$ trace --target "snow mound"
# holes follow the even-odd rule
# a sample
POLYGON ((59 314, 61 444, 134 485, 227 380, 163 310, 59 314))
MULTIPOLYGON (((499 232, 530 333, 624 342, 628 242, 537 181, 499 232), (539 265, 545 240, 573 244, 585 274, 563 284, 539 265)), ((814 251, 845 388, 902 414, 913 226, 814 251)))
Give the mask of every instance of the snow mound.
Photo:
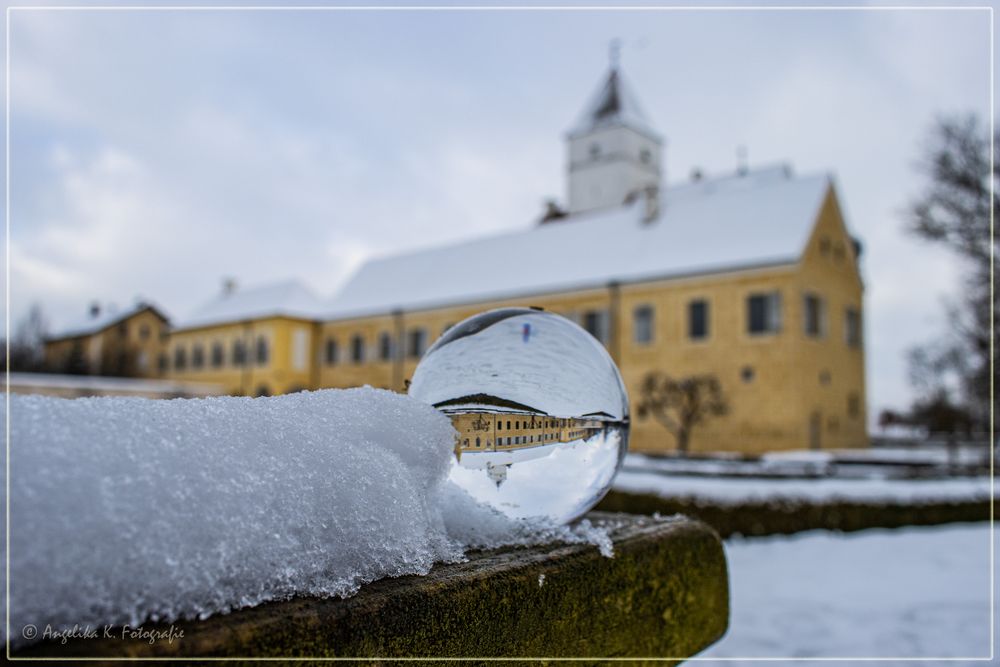
POLYGON ((386 391, 362 388, 312 392, 258 399, 231 397, 165 400, 114 397, 66 400, 37 396, 10 395, 10 567, 11 641, 20 641, 24 624, 64 628, 87 624, 130 624, 200 617, 296 595, 351 596, 362 584, 387 576, 427 573, 435 562, 462 560, 465 548, 561 541, 594 543, 608 554, 608 534, 588 526, 567 527, 514 522, 473 500, 446 481, 456 435, 447 416, 411 398, 386 391))

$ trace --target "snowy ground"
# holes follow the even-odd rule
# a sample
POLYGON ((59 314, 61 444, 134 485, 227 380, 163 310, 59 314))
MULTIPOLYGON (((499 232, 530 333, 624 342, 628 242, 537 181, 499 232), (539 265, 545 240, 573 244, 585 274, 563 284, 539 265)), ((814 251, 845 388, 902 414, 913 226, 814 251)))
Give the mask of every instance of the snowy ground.
POLYGON ((862 449, 813 451, 809 450, 795 450, 766 453, 758 457, 747 459, 737 455, 724 453, 694 457, 654 456, 630 452, 625 462, 626 468, 642 471, 654 470, 671 474, 741 477, 750 476, 791 477, 880 478, 884 479, 942 477, 954 475, 957 469, 975 474, 989 467, 990 450, 982 446, 963 446, 951 451, 942 446, 909 446, 905 447, 874 447, 862 449))
POLYGON ((614 482, 614 490, 632 493, 645 493, 667 498, 694 497, 710 502, 737 504, 750 501, 771 500, 800 500, 823 501, 838 499, 883 502, 918 502, 984 500, 990 498, 990 479, 986 477, 920 480, 878 479, 794 479, 717 477, 670 475, 657 472, 637 472, 633 468, 620 471, 614 482))
MULTIPOLYGON (((990 532, 988 523, 896 530, 871 530, 848 534, 814 531, 790 537, 741 539, 726 542, 730 571, 732 613, 729 633, 700 657, 752 658, 784 657, 971 658, 990 655, 990 532)), ((985 664, 969 660, 950 664, 985 664)), ((748 660, 724 664, 752 664, 748 660)))

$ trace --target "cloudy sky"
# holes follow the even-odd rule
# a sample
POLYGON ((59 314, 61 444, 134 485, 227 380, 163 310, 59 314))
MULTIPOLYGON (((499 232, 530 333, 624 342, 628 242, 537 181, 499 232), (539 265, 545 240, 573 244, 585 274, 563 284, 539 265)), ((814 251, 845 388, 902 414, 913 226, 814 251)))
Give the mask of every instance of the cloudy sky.
POLYGON ((710 174, 733 170, 738 146, 747 146, 751 165, 788 161, 800 173, 829 170, 835 177, 851 228, 865 243, 870 411, 909 401, 904 350, 945 330, 942 301, 957 290, 959 266, 947 253, 906 235, 902 211, 923 182, 915 167, 935 116, 972 111, 988 120, 990 111, 990 14, 986 11, 189 11, 45 11, 33 9, 10 12, 10 314, 15 324, 33 301, 42 304, 54 329, 77 321, 94 298, 126 306, 139 297, 152 299, 180 318, 216 294, 225 275, 247 286, 295 276, 326 297, 364 258, 530 226, 547 198, 564 194, 562 136, 605 73, 609 39, 622 39, 622 64, 651 120, 667 139, 667 181, 684 180, 695 166, 710 174))

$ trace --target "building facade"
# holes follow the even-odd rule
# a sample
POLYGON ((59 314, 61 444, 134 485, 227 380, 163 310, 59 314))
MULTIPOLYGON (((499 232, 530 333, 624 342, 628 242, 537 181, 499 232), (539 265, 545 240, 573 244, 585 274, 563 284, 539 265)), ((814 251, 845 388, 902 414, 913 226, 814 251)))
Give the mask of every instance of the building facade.
MULTIPOLYGON (((689 450, 753 453, 785 449, 860 447, 867 444, 862 280, 859 265, 860 248, 845 224, 833 178, 826 174, 799 176, 784 165, 665 186, 663 143, 618 68, 613 66, 566 137, 567 206, 551 206, 541 225, 444 247, 371 260, 361 267, 332 300, 320 300, 296 283, 226 291, 191 318, 178 324, 162 347, 157 368, 169 379, 220 384, 228 394, 257 395, 368 385, 404 392, 423 353, 448 327, 483 310, 511 306, 536 306, 574 320, 602 342, 618 364, 633 404, 641 398, 644 378, 654 371, 679 379, 710 375, 720 383, 729 410, 693 429, 689 450)), ((656 421, 632 418, 632 450, 668 453, 676 448, 675 437, 656 421)), ((507 438, 553 437, 527 431, 503 435, 507 438)), ((495 429, 478 447, 498 446, 495 429)), ((470 451, 477 450, 470 430, 470 451)))
POLYGON ((161 310, 150 304, 140 303, 129 309, 119 312, 103 310, 97 305, 92 306, 87 319, 47 338, 45 342, 45 361, 47 369, 54 372, 84 375, 124 376, 150 378, 160 377, 162 372, 158 362, 169 337, 169 320, 161 310))

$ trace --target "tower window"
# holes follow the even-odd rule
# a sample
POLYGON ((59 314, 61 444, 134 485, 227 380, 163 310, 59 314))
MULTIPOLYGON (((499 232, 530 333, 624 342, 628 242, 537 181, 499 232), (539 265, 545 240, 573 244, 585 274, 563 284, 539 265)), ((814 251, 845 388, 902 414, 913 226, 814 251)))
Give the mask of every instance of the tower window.
POLYGON ((804 297, 803 309, 804 321, 804 331, 807 336, 814 337, 822 337, 825 333, 825 305, 823 300, 820 296, 813 294, 806 294, 804 297))
POLYGON ((857 308, 847 307, 845 310, 845 341, 849 347, 860 347, 861 341, 861 319, 860 312, 857 308))
POLYGON ((848 394, 847 401, 847 410, 849 418, 856 418, 860 416, 860 400, 858 394, 853 392, 848 394))

